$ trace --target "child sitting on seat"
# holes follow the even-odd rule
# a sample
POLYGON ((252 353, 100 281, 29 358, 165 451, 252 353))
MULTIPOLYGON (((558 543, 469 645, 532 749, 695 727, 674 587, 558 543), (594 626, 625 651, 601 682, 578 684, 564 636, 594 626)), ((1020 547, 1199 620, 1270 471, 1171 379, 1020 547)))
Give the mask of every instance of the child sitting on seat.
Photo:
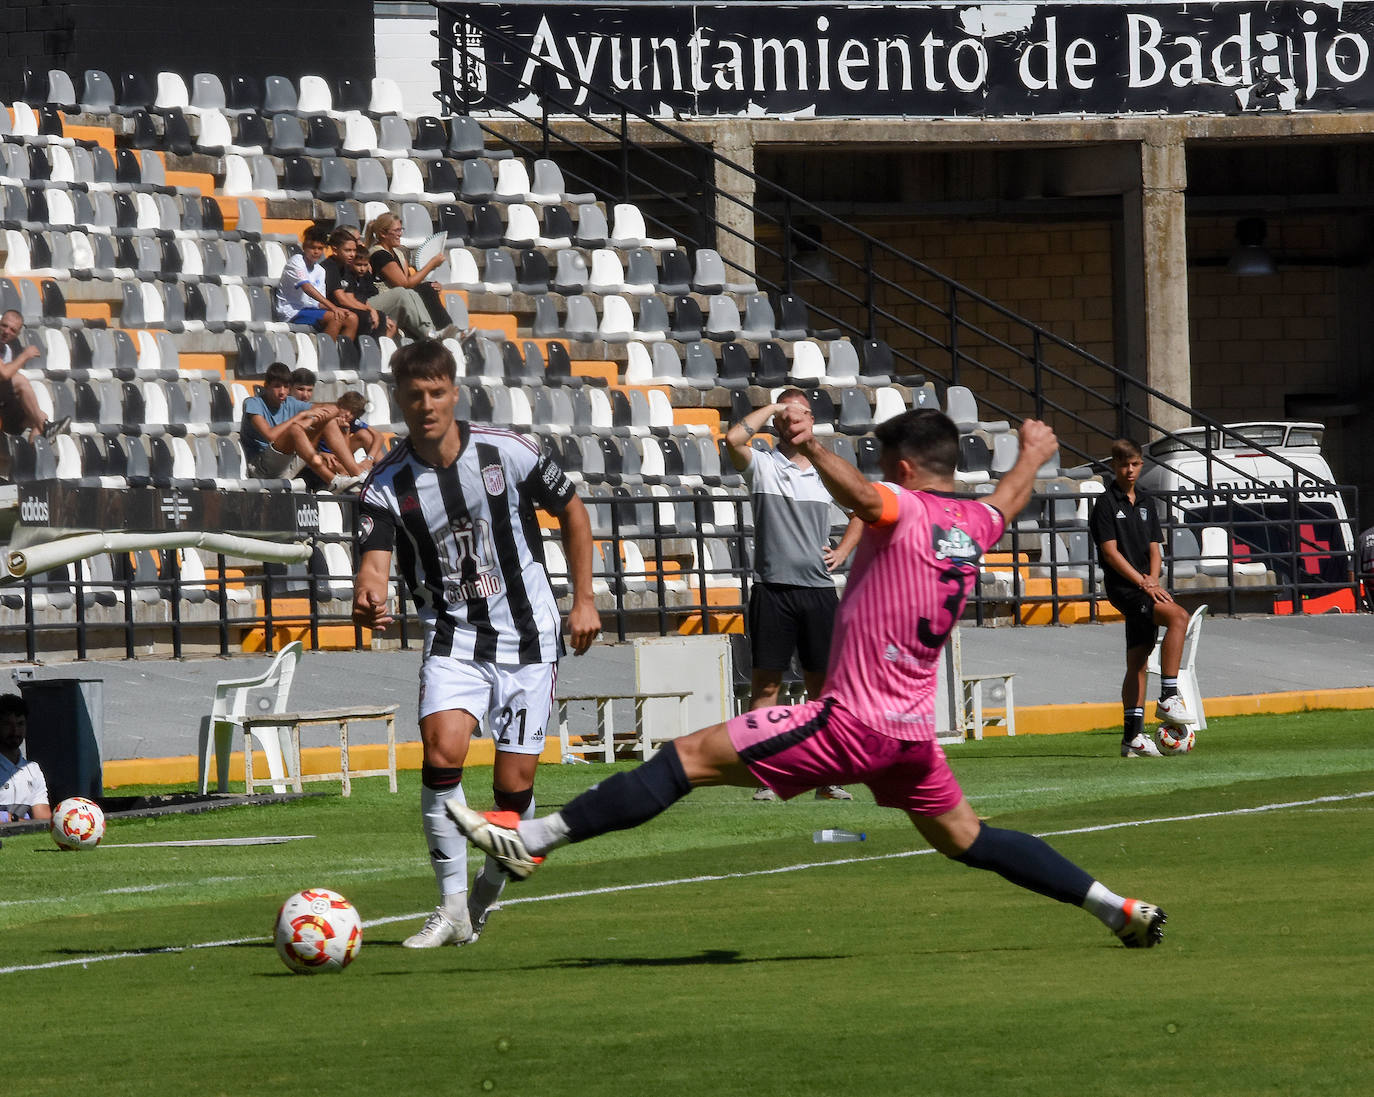
POLYGON ((322 333, 336 338, 340 336, 357 337, 358 319, 351 311, 333 305, 325 295, 327 274, 321 264, 329 235, 319 225, 311 224, 302 233, 302 251, 287 260, 276 293, 276 311, 279 318, 287 322, 308 325, 322 333))

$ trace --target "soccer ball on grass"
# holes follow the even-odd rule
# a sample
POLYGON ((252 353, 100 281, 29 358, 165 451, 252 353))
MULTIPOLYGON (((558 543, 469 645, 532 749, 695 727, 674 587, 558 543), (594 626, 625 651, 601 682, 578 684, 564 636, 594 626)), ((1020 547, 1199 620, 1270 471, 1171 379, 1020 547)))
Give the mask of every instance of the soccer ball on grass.
POLYGON ((1156 742, 1161 752, 1167 755, 1179 755, 1187 753, 1193 750, 1196 740, 1196 736, 1193 728, 1182 728, 1164 724, 1159 727, 1155 736, 1156 742))
POLYGON ((93 848, 99 844, 105 834, 105 819, 102 809, 94 802, 79 795, 62 800, 57 806, 52 815, 50 831, 55 843, 64 850, 80 850, 93 848))
POLYGON ((356 957, 362 946, 362 930, 361 919, 352 904, 340 894, 324 888, 309 888, 289 897, 278 911, 275 930, 275 947, 282 960, 290 970, 297 974, 336 973, 343 970, 356 957))

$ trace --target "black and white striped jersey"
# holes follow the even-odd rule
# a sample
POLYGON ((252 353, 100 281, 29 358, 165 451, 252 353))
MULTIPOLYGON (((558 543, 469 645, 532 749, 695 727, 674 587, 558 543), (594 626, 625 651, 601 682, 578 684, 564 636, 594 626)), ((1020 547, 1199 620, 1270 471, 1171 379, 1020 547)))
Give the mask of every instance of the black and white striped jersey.
POLYGON ((555 661, 562 652, 560 614, 544 567, 536 507, 560 515, 575 491, 562 470, 525 437, 508 431, 460 422, 461 446, 458 458, 450 467, 438 468, 421 461, 407 439, 396 446, 373 470, 360 495, 357 540, 360 553, 375 550, 396 551, 397 571, 409 590, 426 628, 425 654, 511 665, 555 661))

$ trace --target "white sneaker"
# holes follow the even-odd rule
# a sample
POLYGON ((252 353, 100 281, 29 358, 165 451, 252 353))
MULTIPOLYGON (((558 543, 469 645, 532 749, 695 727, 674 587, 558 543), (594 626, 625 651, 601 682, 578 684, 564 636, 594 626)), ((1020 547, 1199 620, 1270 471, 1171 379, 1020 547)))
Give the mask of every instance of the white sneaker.
POLYGON ((1189 713, 1181 696, 1177 694, 1166 699, 1159 700, 1156 704, 1155 715, 1159 721, 1178 727, 1186 727, 1197 723, 1196 718, 1189 713))
POLYGON ((445 809, 468 840, 493 858, 510 879, 525 880, 545 858, 531 855, 519 834, 518 827, 520 816, 512 811, 479 813, 450 797, 444 803, 445 809))
POLYGON ((752 800, 758 802, 772 802, 778 799, 777 794, 771 789, 764 787, 757 790, 752 796, 752 800))
POLYGON ((476 939, 467 912, 462 913, 461 920, 456 922, 441 908, 437 908, 427 918, 420 930, 402 942, 402 947, 413 949, 424 949, 437 948, 447 945, 464 945, 476 939))
POLYGON ((815 792, 815 799, 820 800, 843 801, 851 801, 853 798, 852 794, 842 787, 837 785, 818 787, 815 792))
POLYGON ((341 493, 349 491, 363 482, 365 475, 352 476, 338 473, 332 480, 329 487, 330 492, 341 493))
POLYGON ((1156 757, 1162 757, 1162 753, 1151 738, 1142 733, 1137 735, 1128 742, 1123 741, 1121 745, 1121 756, 1126 758, 1143 756, 1156 757))

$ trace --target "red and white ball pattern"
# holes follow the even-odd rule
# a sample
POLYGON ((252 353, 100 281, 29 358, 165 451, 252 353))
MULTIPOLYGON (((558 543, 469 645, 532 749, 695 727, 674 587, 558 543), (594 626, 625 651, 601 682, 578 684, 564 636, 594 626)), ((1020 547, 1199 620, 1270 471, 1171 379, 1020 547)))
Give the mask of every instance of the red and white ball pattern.
POLYGON ((1196 736, 1194 730, 1190 728, 1180 728, 1165 724, 1159 727, 1155 736, 1157 745, 1162 753, 1168 755, 1184 754, 1193 750, 1196 742, 1196 736))
POLYGON ((328 889, 310 888, 293 895, 284 902, 278 913, 275 929, 275 947, 282 960, 290 970, 298 974, 337 973, 353 961, 362 947, 362 923, 357 911, 342 895, 328 889))
POLYGON ((99 844, 105 834, 105 819, 102 809, 94 802, 79 795, 62 800, 54 810, 50 826, 50 832, 56 844, 64 850, 80 850, 93 848, 99 844))

